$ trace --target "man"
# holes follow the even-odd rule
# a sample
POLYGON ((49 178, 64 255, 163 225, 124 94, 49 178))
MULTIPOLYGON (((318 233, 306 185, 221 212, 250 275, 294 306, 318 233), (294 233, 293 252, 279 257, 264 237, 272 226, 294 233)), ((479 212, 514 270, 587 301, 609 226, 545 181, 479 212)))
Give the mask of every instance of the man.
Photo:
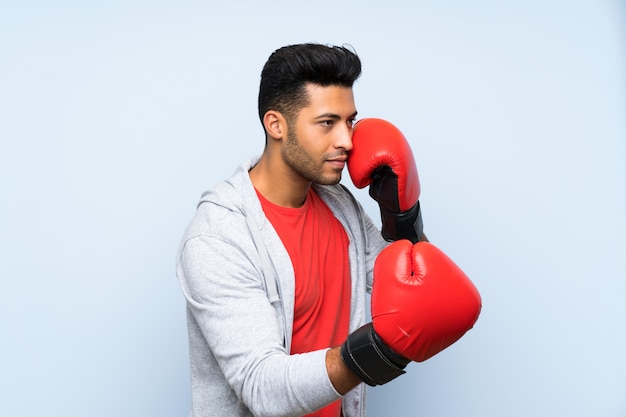
POLYGON ((272 54, 263 68, 259 93, 259 114, 265 133, 265 147, 261 157, 243 163, 231 178, 204 194, 182 240, 176 270, 187 303, 192 389, 192 416, 364 416, 364 382, 372 386, 382 384, 404 373, 403 368, 412 360, 423 360, 454 342, 475 323, 480 307, 477 292, 451 262, 424 241, 419 208, 419 182, 409 146, 394 126, 375 118, 364 122, 361 136, 374 142, 353 150, 354 125, 357 113, 351 87, 362 71, 359 57, 347 48, 310 44, 284 46, 272 54), (402 274, 411 276, 417 244, 433 271, 444 265, 453 285, 467 302, 454 301, 451 309, 440 314, 431 310, 427 313, 443 319, 434 325, 434 336, 421 339, 408 327, 427 327, 434 322, 412 306, 417 297, 434 298, 437 305, 448 289, 435 289, 434 294, 415 294, 415 285, 407 285, 402 274), (370 185, 370 193, 379 203, 383 220, 382 235, 351 194, 339 182, 346 162, 356 186, 370 185), (373 273, 378 277, 372 292, 373 323, 365 324, 366 312, 365 293, 372 288, 373 273))

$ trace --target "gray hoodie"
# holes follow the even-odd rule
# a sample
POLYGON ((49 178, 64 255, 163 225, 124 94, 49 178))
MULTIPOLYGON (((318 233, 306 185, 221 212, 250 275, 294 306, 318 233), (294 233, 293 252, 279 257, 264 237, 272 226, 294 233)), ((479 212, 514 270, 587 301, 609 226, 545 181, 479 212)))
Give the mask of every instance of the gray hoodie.
MULTIPOLYGON (((302 416, 318 409, 341 397, 332 386, 325 367, 326 349, 295 355, 289 355, 294 305, 294 278, 291 260, 279 237, 264 214, 248 173, 257 160, 251 160, 239 166, 232 177, 204 194, 182 240, 177 259, 177 274, 187 305, 192 400, 191 417, 302 416)), ((340 185, 330 186, 314 186, 317 193, 323 199, 346 230, 350 241, 349 250, 352 290, 350 332, 363 325, 366 319, 366 291, 371 291, 372 271, 375 258, 386 244, 378 230, 349 191, 340 185)), ((365 417, 365 385, 361 384, 343 397, 343 413, 345 417, 365 417)))

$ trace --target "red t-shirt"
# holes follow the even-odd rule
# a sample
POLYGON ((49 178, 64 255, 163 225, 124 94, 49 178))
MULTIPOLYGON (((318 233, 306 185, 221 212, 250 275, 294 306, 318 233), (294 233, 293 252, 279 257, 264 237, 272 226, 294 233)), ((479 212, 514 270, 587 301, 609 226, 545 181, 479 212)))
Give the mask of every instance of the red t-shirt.
MULTIPOLYGON (((311 188, 303 206, 298 208, 286 208, 273 204, 257 192, 266 216, 275 228, 291 258, 295 275, 295 294, 293 332, 291 348, 291 354, 302 353, 337 346, 344 342, 348 334, 349 324, 351 291, 350 270, 348 251, 349 239, 343 227, 320 197, 311 188)), ((341 401, 339 400, 308 416, 323 417, 339 417, 341 413, 341 401)))

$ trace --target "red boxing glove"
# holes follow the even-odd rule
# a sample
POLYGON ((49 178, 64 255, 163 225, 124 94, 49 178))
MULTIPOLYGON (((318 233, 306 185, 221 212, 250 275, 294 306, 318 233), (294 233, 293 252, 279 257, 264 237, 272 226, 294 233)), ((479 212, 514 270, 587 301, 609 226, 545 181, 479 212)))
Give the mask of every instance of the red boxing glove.
POLYGON ((374 278, 371 301, 372 321, 374 330, 388 347, 401 356, 414 361, 421 362, 440 352, 461 338, 475 323, 481 311, 481 298, 476 288, 462 270, 438 248, 427 242, 420 242, 414 245, 406 240, 395 242, 386 248, 379 254, 374 267, 374 278))
POLYGON ((352 140, 353 144, 347 163, 350 176, 356 188, 363 188, 369 185, 369 195, 379 203, 382 221, 382 236, 389 241, 408 239, 415 243, 422 239, 422 219, 419 205, 420 183, 412 151, 403 134, 392 124, 382 119, 366 118, 357 122, 354 127, 352 140))
POLYGON ((371 386, 382 385, 405 373, 404 369, 410 361, 421 362, 440 352, 455 342, 473 327, 481 311, 481 299, 477 290, 460 268, 435 246, 427 242, 412 243, 406 239, 391 244, 380 253, 375 263, 371 303, 372 321, 351 333, 341 347, 341 355, 345 364, 366 383, 371 386))

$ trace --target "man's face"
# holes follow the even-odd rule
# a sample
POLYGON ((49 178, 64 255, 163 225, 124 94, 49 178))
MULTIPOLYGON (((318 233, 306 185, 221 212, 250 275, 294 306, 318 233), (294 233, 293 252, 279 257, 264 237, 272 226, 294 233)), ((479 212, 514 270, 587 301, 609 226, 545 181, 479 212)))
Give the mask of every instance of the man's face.
POLYGON ((307 88, 309 99, 309 105, 301 109, 294 121, 290 121, 287 136, 287 140, 282 149, 283 160, 299 176, 314 183, 326 185, 335 184, 339 182, 349 152, 352 148, 352 133, 356 112, 352 88, 337 86, 330 86, 324 87, 308 83, 307 88))

